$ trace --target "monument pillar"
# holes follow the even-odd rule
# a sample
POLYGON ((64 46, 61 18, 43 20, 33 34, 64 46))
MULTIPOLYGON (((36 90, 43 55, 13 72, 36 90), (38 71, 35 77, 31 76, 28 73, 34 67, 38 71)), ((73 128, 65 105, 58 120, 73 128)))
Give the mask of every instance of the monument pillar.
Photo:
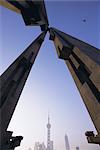
POLYGON ((100 144, 100 50, 88 44, 58 30, 54 28, 50 28, 49 33, 50 31, 50 40, 53 40, 59 59, 60 58, 64 60, 72 76, 81 95, 84 103, 88 111, 91 118, 96 129, 98 134, 95 136, 93 132, 91 131, 86 132, 86 135, 89 143, 91 143, 100 144))
POLYGON ((1 118, 0 125, 1 133, 0 142, 2 150, 14 149, 15 147, 20 145, 20 141, 22 140, 22 136, 12 137, 12 132, 8 131, 7 130, 9 124, 15 109, 22 91, 27 79, 33 65, 38 53, 46 34, 46 30, 45 32, 41 33, 33 43, 17 58, 0 77, 1 84, 0 91, 1 91, 0 98, 1 101, 0 106, 0 112, 1 118))

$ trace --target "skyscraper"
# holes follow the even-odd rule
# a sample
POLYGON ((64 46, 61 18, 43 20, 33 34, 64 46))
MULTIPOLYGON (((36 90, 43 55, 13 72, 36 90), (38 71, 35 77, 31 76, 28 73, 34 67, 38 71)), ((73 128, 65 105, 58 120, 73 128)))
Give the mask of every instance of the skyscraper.
POLYGON ((34 150, 46 150, 46 148, 44 142, 43 143, 35 142, 34 150))
POLYGON ((66 149, 64 150, 70 150, 68 139, 68 137, 65 133, 65 147, 66 149))
POLYGON ((50 150, 53 150, 53 141, 50 141, 50 150))
POLYGON ((79 147, 76 147, 76 150, 79 150, 79 147))
POLYGON ((39 142, 35 142, 34 149, 35 150, 39 150, 39 142))

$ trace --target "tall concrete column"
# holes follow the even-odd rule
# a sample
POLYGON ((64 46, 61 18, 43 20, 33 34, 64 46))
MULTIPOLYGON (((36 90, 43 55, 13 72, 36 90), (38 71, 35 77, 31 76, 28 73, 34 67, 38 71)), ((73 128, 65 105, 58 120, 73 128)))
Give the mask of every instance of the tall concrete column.
POLYGON ((93 143, 100 144, 100 50, 88 44, 58 30, 54 28, 50 28, 49 33, 50 31, 50 40, 53 40, 59 58, 64 59, 65 62, 72 76, 81 95, 84 103, 88 111, 96 129, 98 133, 98 134, 96 137, 92 131, 87 132, 86 135, 89 143, 93 143))
MULTIPOLYGON (((34 62, 38 53, 42 43, 44 40, 46 33, 47 32, 44 32, 40 34, 34 42, 18 57, 8 68, 1 76, 0 79, 1 83, 0 92, 1 90, 0 99, 1 101, 0 106, 1 122, 0 120, 1 137, 0 142, 3 150, 3 146, 5 150, 6 150, 5 146, 8 148, 6 149, 10 149, 10 147, 15 147, 13 146, 18 144, 14 143, 17 139, 18 138, 12 137, 12 132, 7 131, 7 129, 13 114, 17 104, 20 96, 22 92, 23 88, 25 84, 31 69, 34 62)), ((20 139, 21 139, 21 137, 17 137, 20 139)))
POLYGON ((23 1, 15 0, 16 1, 12 0, 0 0, 0 5, 6 8, 10 9, 10 10, 22 15, 22 17, 24 21, 25 25, 30 26, 40 26, 42 31, 46 31, 48 28, 49 24, 47 15, 46 10, 45 4, 44 0, 21 0, 23 1))

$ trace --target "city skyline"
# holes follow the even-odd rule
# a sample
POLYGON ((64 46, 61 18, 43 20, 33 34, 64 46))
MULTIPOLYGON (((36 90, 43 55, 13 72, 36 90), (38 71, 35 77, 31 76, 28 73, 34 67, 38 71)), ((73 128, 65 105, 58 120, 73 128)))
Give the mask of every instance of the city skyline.
MULTIPOLYGON (((42 142, 36 141, 34 145, 34 149, 35 150, 55 150, 54 146, 53 145, 54 141, 52 140, 51 139, 51 135, 50 137, 51 131, 50 130, 52 125, 50 123, 50 117, 48 113, 48 117, 47 130, 47 146, 46 143, 45 144, 43 140, 42 142)), ((70 148, 67 134, 65 134, 65 150, 70 150, 70 148)), ((34 150, 32 148, 28 148, 30 149, 34 150)), ((75 148, 78 150, 78 147, 75 148)))
MULTIPOLYGON (((38 56, 30 74, 17 106, 10 124, 8 130, 14 131, 14 135, 22 135, 24 138, 22 142, 20 147, 16 148, 16 150, 26 150, 30 147, 32 147, 34 141, 46 141, 46 129, 45 125, 48 109, 51 113, 52 119, 51 124, 53 124, 52 131, 52 137, 55 142, 54 145, 55 149, 59 150, 61 149, 65 149, 64 134, 67 133, 70 141, 71 150, 75 150, 75 148, 78 144, 81 150, 99 150, 99 146, 88 144, 84 133, 88 130, 92 130, 96 132, 92 122, 88 113, 84 105, 73 80, 67 68, 62 61, 58 59, 55 50, 53 43, 50 40, 49 42, 48 33, 41 48, 38 56)), ((96 47, 100 48, 100 42, 99 44, 100 35, 99 28, 100 22, 99 13, 100 7, 99 2, 86 2, 78 3, 80 2, 72 3, 74 2, 68 3, 67 1, 59 2, 46 1, 46 6, 48 17, 50 21, 50 25, 55 26, 59 29, 84 41, 96 47), (81 21, 85 18, 86 22, 81 21), (58 10, 62 10, 61 12, 58 10)), ((7 67, 17 58, 19 54, 25 50, 28 46, 41 32, 39 27, 29 27, 25 26, 21 16, 11 11, 4 8, 0 7, 1 13, 1 18, 2 22, 0 30, 2 37, 1 39, 0 50, 2 50, 2 68, 0 68, 1 75, 7 67)))
POLYGON ((53 145, 53 140, 51 140, 51 135, 50 137, 51 133, 50 131, 51 129, 50 118, 49 114, 48 116, 47 129, 47 142, 45 145, 44 140, 41 144, 38 140, 38 142, 35 142, 34 149, 35 150, 54 150, 53 145))

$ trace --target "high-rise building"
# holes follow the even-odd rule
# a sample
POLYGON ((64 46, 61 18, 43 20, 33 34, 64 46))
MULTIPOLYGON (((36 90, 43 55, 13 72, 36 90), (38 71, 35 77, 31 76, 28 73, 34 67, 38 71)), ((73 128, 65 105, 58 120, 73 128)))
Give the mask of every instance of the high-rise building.
POLYGON ((53 150, 53 141, 50 141, 50 150, 53 150))
POLYGON ((68 137, 65 133, 65 147, 66 149, 64 150, 70 150, 68 138, 68 137))
POLYGON ((32 150, 30 147, 28 150, 32 150))
POLYGON ((76 147, 76 150, 79 150, 79 147, 76 147))
POLYGON ((34 150, 46 150, 45 144, 43 142, 42 144, 38 142, 35 142, 34 150))
POLYGON ((39 150, 46 150, 46 148, 44 142, 41 144, 39 144, 39 150))
POLYGON ((39 150, 39 142, 35 142, 34 149, 35 150, 39 150))

